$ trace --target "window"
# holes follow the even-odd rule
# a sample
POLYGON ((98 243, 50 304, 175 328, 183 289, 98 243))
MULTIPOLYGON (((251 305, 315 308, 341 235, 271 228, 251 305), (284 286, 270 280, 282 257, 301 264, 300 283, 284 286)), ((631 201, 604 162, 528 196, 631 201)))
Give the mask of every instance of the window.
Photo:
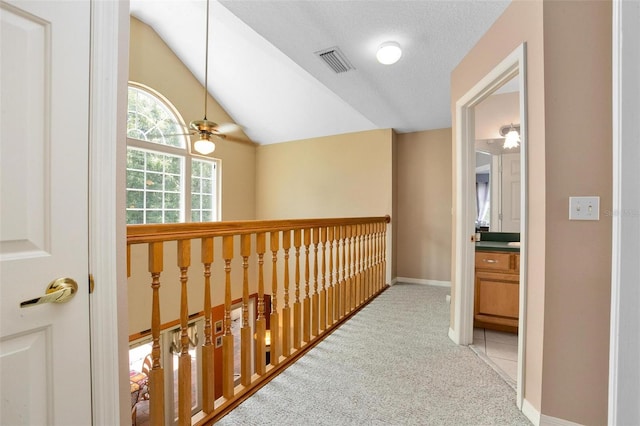
POLYGON ((128 93, 127 146, 127 206, 126 211, 128 224, 194 222, 219 221, 219 160, 192 155, 189 148, 190 142, 182 119, 172 105, 159 94, 141 85, 130 83, 128 93))

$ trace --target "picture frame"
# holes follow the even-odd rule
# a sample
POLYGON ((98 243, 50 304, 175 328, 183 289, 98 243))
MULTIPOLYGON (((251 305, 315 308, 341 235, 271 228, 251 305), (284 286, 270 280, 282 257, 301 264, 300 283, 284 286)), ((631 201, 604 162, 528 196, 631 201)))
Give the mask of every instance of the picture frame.
POLYGON ((215 341, 215 348, 220 348, 222 345, 222 335, 218 336, 216 336, 215 341))
POLYGON ((223 329, 223 321, 221 320, 219 320, 214 323, 214 334, 217 334, 215 335, 222 333, 223 329))

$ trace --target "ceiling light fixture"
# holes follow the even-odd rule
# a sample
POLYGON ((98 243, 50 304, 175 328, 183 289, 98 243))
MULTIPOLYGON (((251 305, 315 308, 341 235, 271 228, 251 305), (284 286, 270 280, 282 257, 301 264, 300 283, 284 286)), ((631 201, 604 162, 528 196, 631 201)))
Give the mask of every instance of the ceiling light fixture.
POLYGON ((201 154, 206 155, 210 154, 214 152, 216 147, 214 142, 209 139, 212 136, 202 133, 199 138, 194 144, 194 148, 197 152, 201 154))
POLYGON ((520 134, 519 135, 520 125, 513 126, 515 125, 511 124, 510 125, 501 127, 500 130, 500 135, 505 137, 503 148, 506 149, 510 149, 518 147, 521 141, 520 134))
POLYGON ((233 123, 226 123, 220 124, 207 120, 208 83, 209 55, 209 26, 210 16, 209 12, 210 6, 210 0, 207 0, 206 7, 206 27, 205 54, 204 93, 204 118, 201 120, 195 120, 190 122, 189 126, 191 130, 189 134, 198 135, 198 139, 193 143, 193 148, 198 154, 207 155, 213 153, 216 147, 212 139, 214 136, 222 139, 226 138, 225 133, 234 131, 239 129, 239 126, 233 123))
POLYGON ((396 63, 400 59, 402 55, 402 50, 398 42, 393 41, 389 41, 381 44, 378 49, 376 56, 377 60, 382 64, 389 65, 396 63))

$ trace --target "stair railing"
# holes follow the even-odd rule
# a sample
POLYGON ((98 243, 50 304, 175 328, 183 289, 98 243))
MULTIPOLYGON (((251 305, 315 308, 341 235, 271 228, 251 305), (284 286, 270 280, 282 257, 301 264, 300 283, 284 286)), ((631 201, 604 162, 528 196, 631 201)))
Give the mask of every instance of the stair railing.
POLYGON ((172 423, 165 418, 164 375, 160 346, 161 318, 161 289, 177 286, 179 290, 180 351, 178 365, 178 425, 209 424, 220 418, 288 365, 296 360, 344 321, 386 288, 387 228, 390 217, 377 217, 255 221, 139 225, 127 226, 127 269, 130 283, 150 280, 151 294, 151 308, 152 368, 149 374, 149 409, 151 426, 172 423), (203 294, 199 301, 204 318, 204 337, 201 341, 202 375, 201 412, 193 414, 191 358, 189 347, 188 323, 198 309, 188 304, 189 287, 195 283, 203 288, 203 294), (224 303, 222 347, 222 377, 215 377, 215 347, 212 323, 212 306, 224 303), (240 375, 239 384, 234 375, 236 350, 232 331, 231 310, 233 298, 242 300, 242 325, 240 331, 240 375), (132 276, 132 250, 141 250, 138 246, 146 246, 148 251, 147 278, 132 276), (175 247, 177 281, 163 282, 164 258, 174 258, 164 248, 175 247), (257 313, 254 326, 249 323, 249 296, 252 288, 257 290, 257 313), (198 245, 200 256, 197 275, 192 277, 192 244, 198 245), (216 289, 224 286, 224 298, 215 301, 216 289), (222 395, 216 399, 215 387, 218 380, 222 383, 222 395), (265 278, 271 273, 270 292, 265 289, 265 278), (216 259, 214 246, 222 250, 216 259), (267 312, 266 300, 270 300, 270 311, 267 312), (271 253, 271 262, 264 258, 271 253))

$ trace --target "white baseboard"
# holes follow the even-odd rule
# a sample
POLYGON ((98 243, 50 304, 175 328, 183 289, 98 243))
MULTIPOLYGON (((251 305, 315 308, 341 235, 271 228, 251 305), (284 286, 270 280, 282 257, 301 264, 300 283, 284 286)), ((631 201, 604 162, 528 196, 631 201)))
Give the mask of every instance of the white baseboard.
POLYGON ((391 286, 395 285, 398 281, 398 278, 396 277, 397 278, 393 278, 390 283, 390 287, 391 286))
POLYGON ((442 287, 451 287, 451 281, 444 281, 424 279, 413 278, 403 277, 397 277, 395 282, 399 282, 413 284, 419 284, 435 286, 442 287))
POLYGON ((527 400, 523 399, 522 407, 522 411, 525 416, 531 421, 534 426, 540 426, 540 422, 541 418, 540 412, 527 400))
POLYGON ((582 426, 581 424, 562 419, 542 414, 540 417, 540 426, 582 426))

